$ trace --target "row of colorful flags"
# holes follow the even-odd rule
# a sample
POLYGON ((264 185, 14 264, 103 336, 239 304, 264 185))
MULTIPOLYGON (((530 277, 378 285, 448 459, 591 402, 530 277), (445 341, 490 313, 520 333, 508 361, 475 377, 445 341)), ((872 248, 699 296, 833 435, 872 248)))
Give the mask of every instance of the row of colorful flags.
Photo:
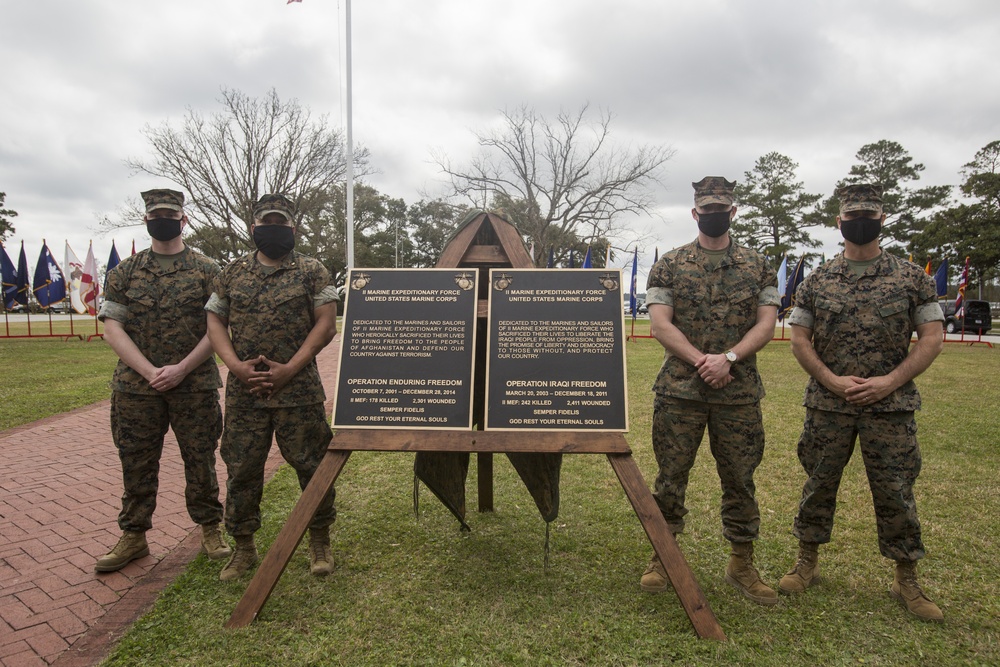
MULTIPOLYGON (((67 241, 65 247, 64 262, 61 268, 57 262, 44 240, 30 285, 28 265, 23 241, 16 267, 0 242, 0 271, 2 278, 3 310, 11 310, 18 304, 26 307, 29 302, 29 293, 34 294, 35 300, 43 308, 52 306, 68 298, 72 309, 80 314, 97 315, 98 297, 103 290, 97 279, 98 270, 91 242, 85 262, 81 262, 67 241)), ((106 269, 110 272, 121 260, 113 241, 106 269)), ((131 254, 135 254, 134 243, 131 254)))
MULTIPOLYGON (((934 279, 938 298, 942 298, 947 296, 947 286, 948 262, 945 258, 936 271, 932 273, 932 264, 929 259, 924 270, 928 275, 932 275, 934 279)), ((968 255, 965 259, 964 267, 958 282, 958 295, 955 302, 955 313, 957 318, 964 318, 964 307, 965 295, 969 279, 969 266, 970 258, 968 255)))
MULTIPOLYGON (((805 276, 804 257, 800 258, 796 264, 791 275, 788 275, 787 254, 783 259, 778 272, 778 282, 779 288, 784 285, 780 306, 778 312, 778 319, 781 321, 794 304, 794 292, 805 276)), ((947 296, 948 288, 948 263, 945 259, 938 268, 936 272, 932 273, 932 265, 929 260, 924 271, 934 278, 937 298, 943 298, 947 296)), ((964 269, 959 279, 958 294, 955 305, 956 316, 960 318, 964 315, 963 309, 965 292, 968 283, 969 257, 966 256, 964 269)), ((821 260, 821 264, 826 263, 825 254, 821 260)))

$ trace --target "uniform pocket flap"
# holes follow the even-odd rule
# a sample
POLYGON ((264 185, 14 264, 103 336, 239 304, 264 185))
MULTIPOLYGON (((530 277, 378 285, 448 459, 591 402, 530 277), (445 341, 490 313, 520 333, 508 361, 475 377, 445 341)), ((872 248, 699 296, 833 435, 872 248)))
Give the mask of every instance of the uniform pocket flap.
POLYGON ((904 300, 896 300, 880 305, 878 309, 880 315, 884 318, 894 315, 907 310, 909 304, 907 300, 903 299, 904 300))
POLYGON ((821 296, 816 299, 816 305, 817 309, 827 310, 836 313, 841 313, 844 308, 844 303, 830 298, 821 296))

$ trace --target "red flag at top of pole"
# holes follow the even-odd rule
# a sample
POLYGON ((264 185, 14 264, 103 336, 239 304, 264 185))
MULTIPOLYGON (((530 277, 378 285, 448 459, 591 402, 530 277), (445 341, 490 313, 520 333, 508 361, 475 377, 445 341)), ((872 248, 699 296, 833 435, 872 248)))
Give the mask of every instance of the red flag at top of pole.
POLYGON ((932 264, 930 260, 928 260, 928 261, 925 268, 925 273, 928 275, 933 275, 932 270, 932 264))
POLYGON ((965 265, 958 284, 958 296, 955 302, 955 317, 960 318, 964 317, 964 299, 968 281, 969 259, 968 255, 965 260, 965 265))
POLYGON ((136 253, 136 251, 134 239, 132 240, 131 249, 131 255, 133 255, 133 257, 136 253))

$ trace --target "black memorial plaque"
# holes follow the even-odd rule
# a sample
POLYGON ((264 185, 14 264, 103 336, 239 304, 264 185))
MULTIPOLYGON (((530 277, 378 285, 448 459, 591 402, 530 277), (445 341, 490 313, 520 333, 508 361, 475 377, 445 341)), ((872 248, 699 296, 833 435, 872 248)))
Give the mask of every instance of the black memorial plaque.
POLYGON ((621 281, 621 270, 589 269, 493 269, 490 275, 490 304, 488 337, 486 429, 493 430, 577 430, 628 431, 621 281))
POLYGON ((473 367, 477 301, 476 272, 457 269, 354 269, 349 273, 333 421, 333 427, 368 428, 408 428, 472 429, 473 367))

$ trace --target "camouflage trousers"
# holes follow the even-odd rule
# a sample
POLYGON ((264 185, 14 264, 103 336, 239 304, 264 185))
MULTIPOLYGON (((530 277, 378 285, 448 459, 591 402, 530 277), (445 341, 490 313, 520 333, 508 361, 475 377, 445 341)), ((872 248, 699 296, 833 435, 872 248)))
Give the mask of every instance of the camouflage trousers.
POLYGON ((684 531, 685 497, 690 473, 707 425, 710 445, 722 487, 721 513, 724 537, 731 542, 750 542, 758 537, 760 517, 755 495, 754 473, 763 458, 764 436, 760 403, 740 405, 714 404, 657 395, 654 404, 652 443, 659 470, 654 485, 654 497, 671 530, 676 533, 684 531))
POLYGON ((896 560, 918 560, 925 555, 912 487, 921 470, 921 456, 916 437, 916 425, 913 412, 867 413, 853 415, 807 408, 803 431, 798 446, 798 457, 808 477, 803 489, 798 514, 795 519, 793 533, 800 540, 819 543, 829 543, 833 525, 837 494, 843 471, 854 451, 855 442, 859 441, 876 514, 879 547, 883 556, 896 560))
MULTIPOLYGON (((253 535, 261 526, 260 504, 262 499, 265 468, 273 437, 285 461, 295 469, 301 489, 305 489, 326 452, 332 436, 322 402, 310 405, 284 408, 257 408, 251 409, 227 407, 221 449, 221 455, 227 466, 228 473, 225 518, 226 529, 232 535, 253 535)), ((330 492, 320 505, 309 527, 314 528, 328 528, 335 520, 335 490, 331 487, 330 492)))
POLYGON ((159 464, 168 427, 173 429, 184 465, 186 508, 193 522, 201 525, 221 522, 223 514, 215 468, 215 454, 222 428, 222 417, 217 390, 186 393, 147 395, 112 392, 110 419, 112 436, 122 464, 124 490, 118 523, 121 530, 142 532, 150 529, 157 499, 159 464))

